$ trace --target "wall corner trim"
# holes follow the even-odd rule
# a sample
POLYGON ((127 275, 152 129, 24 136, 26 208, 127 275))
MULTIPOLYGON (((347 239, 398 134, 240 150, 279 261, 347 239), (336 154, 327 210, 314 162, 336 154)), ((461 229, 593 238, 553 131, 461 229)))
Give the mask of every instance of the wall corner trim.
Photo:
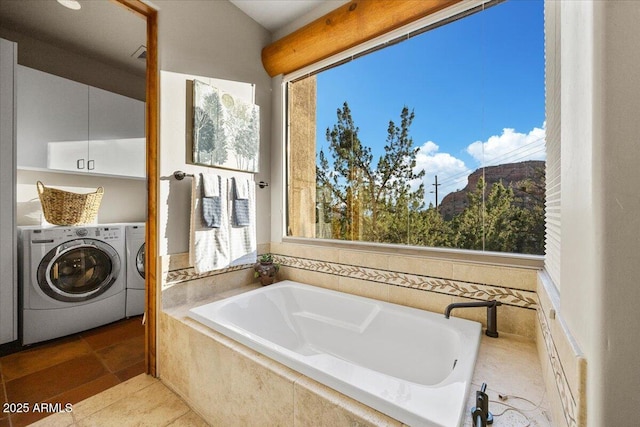
POLYGON ((560 401, 560 407, 555 408, 554 413, 562 413, 565 422, 568 427, 577 427, 586 425, 586 382, 587 360, 579 345, 573 337, 562 317, 562 312, 560 308, 560 295, 547 272, 543 270, 538 273, 538 319, 542 339, 538 341, 539 353, 542 359, 540 363, 545 364, 550 368, 544 379, 548 392, 556 388, 560 401))

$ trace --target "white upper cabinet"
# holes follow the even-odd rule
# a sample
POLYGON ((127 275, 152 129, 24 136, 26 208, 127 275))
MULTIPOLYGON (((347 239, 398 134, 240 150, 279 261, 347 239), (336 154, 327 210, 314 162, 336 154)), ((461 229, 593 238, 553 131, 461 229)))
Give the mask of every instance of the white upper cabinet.
POLYGON ((85 154, 87 150, 88 136, 88 86, 76 82, 26 67, 17 65, 17 162, 19 167, 42 169, 83 170, 82 160, 86 161, 85 154))
POLYGON ((144 103, 139 101, 94 87, 89 87, 89 131, 90 139, 101 140, 134 138, 144 136, 145 126, 145 116, 144 103))
POLYGON ((56 170, 137 177, 145 177, 145 107, 143 102, 22 66, 18 66, 18 91, 17 160, 19 168, 56 170))
POLYGON ((140 101, 89 86, 89 128, 88 169, 96 173, 145 177, 145 104, 140 101))

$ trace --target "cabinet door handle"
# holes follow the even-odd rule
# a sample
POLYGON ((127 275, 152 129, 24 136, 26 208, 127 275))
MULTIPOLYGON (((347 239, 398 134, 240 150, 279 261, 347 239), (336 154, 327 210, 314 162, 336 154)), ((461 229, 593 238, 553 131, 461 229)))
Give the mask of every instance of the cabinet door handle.
POLYGON ((85 167, 85 160, 83 159, 78 159, 77 162, 77 169, 84 169, 85 167))
POLYGON ((95 166, 95 161, 93 160, 90 160, 88 161, 88 165, 87 169, 90 170, 94 170, 95 166))

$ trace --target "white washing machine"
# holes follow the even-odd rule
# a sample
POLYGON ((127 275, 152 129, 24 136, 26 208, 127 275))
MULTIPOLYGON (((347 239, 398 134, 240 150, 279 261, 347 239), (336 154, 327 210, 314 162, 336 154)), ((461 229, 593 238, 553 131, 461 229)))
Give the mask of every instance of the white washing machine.
POLYGON ((143 314, 145 309, 145 223, 133 223, 125 226, 126 256, 126 316, 128 317, 143 314))
POLYGON ((126 290, 125 285, 125 244, 124 227, 120 225, 85 226, 41 228, 26 227, 21 229, 22 279, 22 345, 35 343, 79 332, 119 320, 125 317, 126 290))

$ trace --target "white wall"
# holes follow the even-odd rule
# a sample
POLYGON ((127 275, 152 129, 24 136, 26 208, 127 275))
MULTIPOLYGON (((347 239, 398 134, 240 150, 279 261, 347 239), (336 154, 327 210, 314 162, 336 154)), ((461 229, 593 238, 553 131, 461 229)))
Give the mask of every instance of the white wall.
POLYGON ((561 300, 563 304, 563 313, 570 328, 581 346, 585 346, 594 325, 590 325, 587 314, 595 308, 592 297, 600 282, 600 262, 584 262, 597 259, 595 243, 598 239, 600 214, 598 205, 594 205, 601 182, 595 177, 594 150, 594 84, 594 29, 593 8, 592 2, 562 2, 561 9, 562 44, 561 49, 562 71, 561 79, 562 119, 561 142, 562 173, 561 178, 562 186, 561 203, 562 211, 561 300))
MULTIPOLYGON (((186 80, 198 76, 255 84, 255 103, 260 106, 260 172, 254 176, 255 181, 270 181, 271 101, 271 80, 262 66, 260 50, 272 40, 269 32, 227 1, 157 1, 159 12, 158 16, 160 76, 160 163, 159 172, 161 179, 159 190, 159 255, 183 253, 188 251, 190 199, 190 179, 179 182, 172 178, 174 170, 182 170, 189 173, 197 173, 209 168, 187 164, 186 143, 186 80)), ((270 242, 270 186, 265 189, 256 188, 257 224, 257 244, 270 242)), ((226 176, 232 172, 221 172, 226 176)))
POLYGON ((104 187, 104 193, 96 221, 98 223, 135 222, 145 222, 147 214, 146 206, 147 194, 146 181, 141 179, 113 178, 51 172, 17 170, 17 226, 43 224, 43 214, 36 187, 36 182, 40 179, 45 185, 72 192, 83 193, 94 192, 98 186, 104 187))
POLYGON ((305 25, 306 25, 342 6, 351 0, 325 0, 319 3, 316 7, 294 21, 275 31, 272 38, 272 41, 276 41, 291 33, 305 25))
MULTIPOLYGON (((92 86, 143 101, 146 94, 145 75, 144 71, 136 74, 62 48, 42 40, 36 39, 27 34, 19 33, 0 26, 0 36, 18 43, 18 64, 43 71, 92 86)), ((144 21, 140 19, 140 25, 145 26, 144 21)), ((114 4, 113 8, 120 7, 114 4)))
POLYGON ((638 139, 640 132, 640 70, 640 32, 636 29, 640 18, 640 2, 562 2, 562 263, 561 314, 587 356, 587 421, 590 426, 631 425, 640 417, 640 395, 638 391, 640 364, 640 311, 637 306, 640 296, 638 281, 640 274, 640 193, 637 187, 640 180, 640 147, 638 139))
POLYGON ((603 242, 603 261, 602 289, 593 297, 602 298, 602 310, 596 313, 603 322, 599 343, 603 364, 601 388, 597 382, 591 387, 604 398, 601 425, 620 425, 637 422, 640 417, 640 395, 638 391, 640 376, 640 311, 637 306, 640 301, 640 263, 638 258, 640 254, 640 170, 640 73, 640 32, 637 27, 640 22, 640 2, 596 2, 596 70, 602 77, 596 80, 596 112, 601 121, 597 136, 598 177, 602 177, 603 189, 600 201, 603 231, 599 237, 603 242))

